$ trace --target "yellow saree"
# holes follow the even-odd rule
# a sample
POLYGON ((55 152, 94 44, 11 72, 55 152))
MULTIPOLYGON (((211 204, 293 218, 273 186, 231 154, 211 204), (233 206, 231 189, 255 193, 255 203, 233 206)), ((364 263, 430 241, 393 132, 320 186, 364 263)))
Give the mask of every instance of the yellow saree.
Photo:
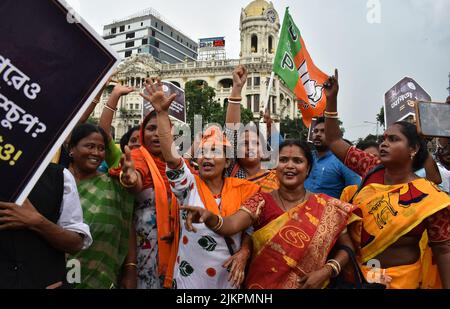
POLYGON ((414 289, 420 286, 422 266, 421 260, 411 265, 406 265, 385 269, 370 268, 362 265, 370 261, 396 242, 402 237, 408 234, 429 217, 450 205, 450 199, 446 193, 442 192, 432 183, 424 179, 417 179, 408 184, 386 185, 372 183, 366 186, 354 196, 357 188, 349 187, 342 193, 341 200, 349 201, 354 195, 352 203, 359 207, 358 216, 354 214, 349 222, 349 233, 357 248, 362 270, 369 282, 374 281, 385 284, 389 288, 414 289))

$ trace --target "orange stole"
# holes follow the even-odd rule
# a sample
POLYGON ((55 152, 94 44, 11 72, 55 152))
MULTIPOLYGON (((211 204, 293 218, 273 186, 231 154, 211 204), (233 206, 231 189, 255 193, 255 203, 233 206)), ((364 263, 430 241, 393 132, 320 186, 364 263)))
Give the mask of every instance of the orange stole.
MULTIPOLYGON (((223 217, 232 215, 238 211, 242 203, 260 190, 260 187, 246 180, 234 178, 226 178, 222 192, 222 205, 220 213, 223 217)), ((175 237, 171 247, 171 252, 169 262, 169 267, 165 278, 164 285, 165 288, 169 288, 172 286, 172 282, 175 264, 178 253, 178 248, 180 232, 180 217, 178 203, 172 209, 172 217, 174 221, 174 225, 175 237)), ((210 190, 206 184, 199 176, 195 175, 196 185, 201 199, 206 209, 219 216, 219 209, 213 196, 210 190)))
MULTIPOLYGON (((155 194, 155 198, 158 238, 158 270, 160 275, 166 273, 167 267, 169 262, 171 247, 166 241, 161 240, 161 238, 170 234, 171 230, 170 224, 169 207, 167 195, 167 189, 162 175, 161 175, 155 162, 145 147, 141 146, 139 150, 140 150, 149 168, 153 182, 155 194)), ((172 203, 176 203, 176 198, 172 195, 172 203)))
MULTIPOLYGON (((303 277, 308 273, 315 271, 324 266, 328 255, 341 233, 345 229, 347 220, 354 208, 353 206, 322 194, 311 196, 306 202, 292 209, 271 222, 266 226, 254 233, 253 238, 263 237, 270 233, 273 237, 264 242, 260 250, 255 250, 254 257, 250 266, 245 285, 248 289, 287 289, 298 288, 298 279, 303 277)), ((256 242, 260 242, 257 238, 256 242)))
MULTIPOLYGON (((223 216, 230 216, 237 212, 245 201, 256 193, 260 191, 260 186, 243 179, 231 178, 224 178, 224 185, 221 194, 222 198, 220 214, 223 216)), ((195 177, 198 191, 201 199, 206 209, 219 216, 219 208, 210 190, 204 181, 197 175, 195 177)))

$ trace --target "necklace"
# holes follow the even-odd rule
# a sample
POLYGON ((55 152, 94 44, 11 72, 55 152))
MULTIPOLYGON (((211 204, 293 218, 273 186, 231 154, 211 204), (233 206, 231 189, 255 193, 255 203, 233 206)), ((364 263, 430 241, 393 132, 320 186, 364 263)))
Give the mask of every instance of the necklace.
MULTIPOLYGON (((283 210, 286 212, 290 210, 290 208, 288 209, 285 205, 283 199, 279 193, 278 189, 276 192, 279 199, 282 205, 283 210)), ((302 202, 306 199, 307 193, 307 191, 305 191, 305 193, 303 197, 302 198, 295 201, 287 201, 291 203, 294 202, 295 202, 295 206, 296 205, 302 202)))

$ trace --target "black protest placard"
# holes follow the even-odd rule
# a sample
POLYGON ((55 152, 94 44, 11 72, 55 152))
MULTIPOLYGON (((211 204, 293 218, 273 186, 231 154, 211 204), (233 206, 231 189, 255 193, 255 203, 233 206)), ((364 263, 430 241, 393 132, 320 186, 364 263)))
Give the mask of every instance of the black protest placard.
POLYGON ((2 178, 2 184, 0 188, 0 200, 14 202, 21 204, 29 193, 56 152, 101 88, 118 63, 117 56, 89 26, 61 1, 53 0, 43 1, 23 0, 19 3, 14 0, 1 0, 0 5, 1 26, 0 30, 0 174, 2 178))
POLYGON ((393 87, 385 94, 385 123, 387 127, 398 121, 403 120, 412 115, 415 115, 415 101, 431 101, 431 98, 427 92, 415 81, 411 78, 405 77, 393 87))
MULTIPOLYGON (((169 109, 169 116, 181 122, 186 123, 186 113, 185 94, 184 90, 178 87, 172 83, 167 81, 162 81, 162 86, 165 96, 169 96, 176 93, 176 98, 172 103, 169 109)), ((143 102, 143 116, 144 118, 154 110, 154 109, 150 102, 144 99, 143 102)), ((146 96, 148 94, 146 90, 143 91, 146 96)))

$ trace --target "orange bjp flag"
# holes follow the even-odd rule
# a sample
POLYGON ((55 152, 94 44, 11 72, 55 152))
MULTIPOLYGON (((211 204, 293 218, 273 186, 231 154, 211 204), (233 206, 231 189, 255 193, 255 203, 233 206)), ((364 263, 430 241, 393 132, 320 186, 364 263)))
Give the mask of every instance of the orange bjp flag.
POLYGON ((289 13, 288 8, 286 10, 274 64, 273 70, 295 94, 297 98, 300 102, 298 107, 301 111, 304 124, 309 128, 312 118, 323 115, 326 105, 326 99, 323 84, 329 77, 316 67, 309 54, 300 32, 289 13))

